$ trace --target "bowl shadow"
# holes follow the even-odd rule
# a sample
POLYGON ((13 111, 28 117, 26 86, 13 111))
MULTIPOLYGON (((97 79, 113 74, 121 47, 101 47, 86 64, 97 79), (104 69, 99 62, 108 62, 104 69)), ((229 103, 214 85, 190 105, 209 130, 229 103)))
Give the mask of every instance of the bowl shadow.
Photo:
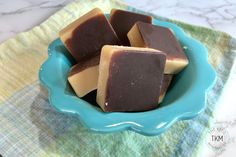
MULTIPOLYGON (((40 86, 40 91, 34 100, 30 107, 30 115, 31 121, 39 130, 38 135, 39 133, 38 138, 40 146, 44 149, 48 149, 52 143, 56 144, 56 145, 53 146, 59 147, 55 142, 59 138, 65 134, 68 134, 73 126, 81 126, 79 119, 79 118, 72 114, 66 114, 59 112, 53 107, 50 104, 48 100, 48 95, 47 91, 44 87, 40 86)), ((84 126, 79 128, 84 129, 84 126)))

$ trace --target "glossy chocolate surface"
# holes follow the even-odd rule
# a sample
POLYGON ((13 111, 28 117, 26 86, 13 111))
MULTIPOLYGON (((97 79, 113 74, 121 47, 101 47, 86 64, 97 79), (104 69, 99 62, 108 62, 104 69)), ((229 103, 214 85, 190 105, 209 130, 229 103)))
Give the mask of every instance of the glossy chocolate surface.
POLYGON ((182 49, 181 46, 170 29, 164 27, 158 26, 153 25, 141 22, 137 22, 137 25, 146 47, 151 48, 152 48, 163 51, 164 52, 167 54, 167 59, 169 59, 169 60, 177 58, 187 60, 187 58, 182 49))
POLYGON ((78 61, 79 61, 90 58, 91 57, 99 54, 101 49, 103 45, 108 44, 115 45, 119 45, 120 43, 114 31, 104 15, 100 13, 100 15, 95 16, 79 25, 72 33, 72 37, 65 42, 66 46, 69 50, 74 58, 78 61))
POLYGON ((121 41, 122 45, 126 46, 130 46, 129 40, 128 39, 127 34, 134 24, 138 21, 140 21, 148 23, 152 23, 152 17, 150 16, 145 15, 132 12, 121 10, 117 10, 113 9, 111 13, 110 22, 115 31, 118 36, 118 37, 121 41))
POLYGON ((152 52, 153 53, 143 51, 142 53, 128 53, 124 51, 120 51, 112 56, 111 61, 109 72, 109 75, 107 83, 107 93, 105 99, 105 111, 144 111, 153 109, 158 106, 158 99, 162 82, 166 58, 165 54, 152 52))

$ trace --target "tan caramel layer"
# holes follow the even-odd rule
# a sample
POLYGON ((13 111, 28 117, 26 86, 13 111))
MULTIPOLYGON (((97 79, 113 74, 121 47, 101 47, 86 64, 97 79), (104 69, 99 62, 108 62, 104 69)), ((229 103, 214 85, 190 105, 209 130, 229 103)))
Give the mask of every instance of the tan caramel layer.
MULTIPOLYGON (((78 97, 82 97, 89 93, 90 92, 96 89, 97 89, 98 71, 98 64, 97 64, 82 70, 83 71, 73 72, 73 75, 70 75, 68 78, 68 80, 75 92, 78 97)), ((79 65, 75 65, 72 69, 72 70, 77 68, 75 67, 79 65)))

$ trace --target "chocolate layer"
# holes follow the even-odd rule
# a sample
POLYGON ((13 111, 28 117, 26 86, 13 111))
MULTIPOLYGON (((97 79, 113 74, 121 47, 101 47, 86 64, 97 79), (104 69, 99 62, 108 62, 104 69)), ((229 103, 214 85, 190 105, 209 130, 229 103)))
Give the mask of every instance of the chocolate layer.
POLYGON ((174 75, 169 74, 165 74, 163 78, 162 85, 161 84, 161 89, 159 98, 159 102, 160 104, 163 100, 165 96, 167 91, 168 91, 168 88, 174 75))
POLYGON ((112 9, 111 13, 110 14, 110 22, 115 31, 122 43, 122 45, 129 46, 130 44, 128 39, 127 34, 132 27, 136 22, 140 21, 148 23, 152 23, 152 17, 150 16, 136 13, 122 10, 116 9, 112 9))
POLYGON ((175 74, 182 70, 188 63, 188 60, 179 43, 170 29, 164 27, 152 25, 147 23, 139 22, 137 22, 131 29, 128 34, 128 37, 132 46, 141 47, 146 47, 156 49, 166 53, 167 57, 166 65, 165 70, 165 74, 175 74))
POLYGON ((110 24, 101 10, 97 8, 96 8, 86 14, 75 21, 62 30, 60 31, 59 35, 61 39, 69 51, 76 60, 79 61, 87 59, 95 55, 98 55, 103 45, 108 44, 120 45, 119 44, 119 40, 116 34, 110 24))
POLYGON ((166 57, 162 52, 151 49, 145 48, 133 48, 129 47, 109 46, 104 46, 102 51, 99 68, 99 74, 97 100, 98 104, 103 108, 103 110, 108 112, 115 111, 143 111, 152 109, 156 108, 158 104, 158 100, 163 77, 163 73, 165 65, 166 57))
POLYGON ((72 67, 69 73, 68 77, 69 77, 90 67, 94 66, 98 66, 99 64, 100 59, 100 55, 96 55, 98 56, 95 56, 87 60, 80 61, 80 62, 72 67))
POLYGON ((146 47, 157 49, 162 51, 166 53, 167 55, 167 59, 173 59, 178 58, 182 59, 187 60, 187 58, 182 49, 179 43, 175 37, 170 29, 164 27, 148 24, 142 22, 138 22, 137 24, 139 28, 139 30, 145 43, 146 47))

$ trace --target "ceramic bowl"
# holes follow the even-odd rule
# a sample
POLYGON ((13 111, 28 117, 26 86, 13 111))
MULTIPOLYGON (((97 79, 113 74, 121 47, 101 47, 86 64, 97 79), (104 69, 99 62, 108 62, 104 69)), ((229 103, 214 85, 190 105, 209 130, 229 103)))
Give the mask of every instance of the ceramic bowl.
POLYGON ((216 75, 214 70, 208 62, 208 52, 205 46, 196 40, 184 33, 183 29, 172 23, 158 20, 159 19, 154 19, 152 24, 170 28, 174 33, 176 37, 184 48, 184 50, 189 60, 189 65, 180 73, 176 76, 164 100, 161 104, 159 108, 150 111, 130 113, 120 112, 105 113, 96 105, 95 101, 96 93, 89 94, 85 99, 78 98, 68 84, 67 77, 70 67, 74 64, 73 60, 60 40, 61 39, 57 39, 50 44, 48 50, 48 58, 42 66, 39 72, 39 76, 41 83, 49 90, 49 98, 50 104, 54 106, 59 111, 70 114, 76 114, 84 125, 91 130, 105 133, 106 132, 112 132, 124 130, 131 130, 144 135, 157 135, 163 132, 177 121, 179 120, 190 119, 201 113, 206 108, 206 93, 215 81, 216 75))

